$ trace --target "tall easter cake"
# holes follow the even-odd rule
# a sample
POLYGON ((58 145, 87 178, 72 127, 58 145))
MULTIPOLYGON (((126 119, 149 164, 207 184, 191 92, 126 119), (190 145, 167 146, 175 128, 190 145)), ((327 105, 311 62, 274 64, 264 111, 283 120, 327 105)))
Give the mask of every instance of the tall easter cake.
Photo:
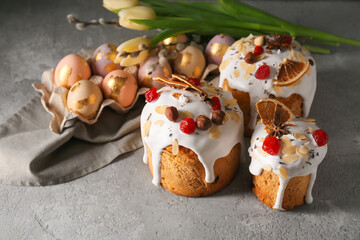
POLYGON ((245 134, 250 136, 256 124, 257 118, 257 113, 255 105, 260 99, 269 97, 277 99, 287 105, 296 116, 306 117, 309 113, 315 92, 316 86, 316 68, 315 63, 309 52, 289 36, 283 35, 255 36, 251 35, 237 41, 227 50, 219 67, 220 71, 220 86, 224 89, 232 92, 244 114, 245 134))
POLYGON ((321 163, 327 152, 327 145, 328 138, 327 134, 316 126, 313 119, 308 119, 296 118, 286 106, 277 100, 271 99, 263 99, 256 104, 261 118, 256 127, 252 136, 249 152, 251 158, 250 171, 253 175, 253 191, 260 201, 272 208, 279 210, 290 209, 313 201, 312 190, 316 177, 318 165, 321 163))
POLYGON ((211 85, 203 81, 190 81, 174 73, 170 79, 159 77, 153 78, 166 86, 158 90, 154 88, 146 92, 147 103, 143 109, 141 116, 141 128, 144 147, 144 162, 148 163, 153 176, 153 184, 162 186, 175 194, 192 197, 206 196, 222 189, 231 182, 238 169, 241 150, 243 146, 243 118, 242 113, 231 93, 211 85))

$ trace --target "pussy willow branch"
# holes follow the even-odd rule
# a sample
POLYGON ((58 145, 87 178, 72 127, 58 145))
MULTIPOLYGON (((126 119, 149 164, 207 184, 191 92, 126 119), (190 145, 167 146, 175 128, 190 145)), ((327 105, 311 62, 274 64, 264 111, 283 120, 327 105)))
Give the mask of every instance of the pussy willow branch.
POLYGON ((115 27, 116 28, 121 28, 120 24, 119 26, 119 21, 117 20, 108 21, 103 18, 99 18, 98 20, 91 20, 88 22, 77 19, 73 14, 68 14, 67 17, 68 22, 75 25, 78 30, 82 30, 89 26, 106 25, 111 25, 115 27))

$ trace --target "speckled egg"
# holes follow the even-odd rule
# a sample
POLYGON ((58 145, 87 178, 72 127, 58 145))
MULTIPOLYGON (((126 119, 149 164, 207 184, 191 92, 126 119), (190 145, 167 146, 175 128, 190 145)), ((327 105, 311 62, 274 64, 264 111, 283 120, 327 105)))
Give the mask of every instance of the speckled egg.
POLYGON ((175 73, 184 75, 189 78, 200 78, 204 70, 205 66, 205 58, 202 52, 202 51, 195 47, 190 45, 181 51, 179 53, 177 57, 174 62, 174 71, 175 73))
POLYGON ((70 54, 61 59, 61 60, 56 67, 54 77, 55 85, 59 87, 60 86, 70 89, 77 81, 82 80, 87 80, 89 79, 91 75, 91 71, 89 66, 85 59, 80 56, 76 54, 70 54))
POLYGON ((73 85, 70 89, 67 96, 67 106, 69 111, 80 114, 84 117, 89 119, 95 116, 98 110, 103 99, 102 93, 99 87, 94 83, 88 80, 80 80, 73 85))
POLYGON ((133 102, 136 96, 138 87, 137 82, 133 75, 125 71, 121 70, 115 70, 107 74, 102 83, 102 88, 105 98, 114 99, 120 106, 125 107, 130 106, 133 102))
POLYGON ((117 54, 116 46, 112 44, 102 44, 95 50, 93 55, 92 62, 92 66, 93 74, 99 75, 103 77, 105 77, 110 71, 121 69, 121 68, 120 64, 116 63, 114 63, 114 60, 117 54))
POLYGON ((145 87, 153 88, 154 87, 158 89, 164 86, 164 85, 152 80, 152 76, 153 77, 159 76, 167 78, 171 77, 172 71, 170 66, 167 62, 163 66, 159 64, 159 57, 157 56, 153 56, 149 58, 140 66, 138 74, 138 78, 139 84, 145 87))
POLYGON ((213 64, 220 65, 221 62, 223 57, 229 46, 231 46, 235 41, 231 36, 224 34, 218 34, 213 37, 208 43, 205 50, 206 59, 208 64, 213 63, 213 64))

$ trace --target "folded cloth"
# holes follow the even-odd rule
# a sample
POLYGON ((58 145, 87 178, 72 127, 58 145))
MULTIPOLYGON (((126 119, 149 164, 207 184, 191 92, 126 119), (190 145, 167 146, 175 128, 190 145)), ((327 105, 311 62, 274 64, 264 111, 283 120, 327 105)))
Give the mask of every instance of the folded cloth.
POLYGON ((49 126, 52 116, 46 112, 41 103, 41 96, 37 95, 17 113, 0 126, 0 183, 4 184, 30 186, 49 185, 62 183, 76 179, 99 169, 109 164, 118 156, 124 153, 132 151, 142 147, 140 128, 140 116, 144 103, 144 99, 139 99, 133 108, 125 114, 120 114, 109 108, 105 108, 95 124, 89 125, 77 119, 59 135, 49 130, 49 126))

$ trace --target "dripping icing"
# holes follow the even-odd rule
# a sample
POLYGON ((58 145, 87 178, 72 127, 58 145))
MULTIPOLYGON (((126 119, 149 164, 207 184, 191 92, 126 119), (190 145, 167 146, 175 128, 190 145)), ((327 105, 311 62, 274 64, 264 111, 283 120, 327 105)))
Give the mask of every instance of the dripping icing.
MULTIPOLYGON (((149 154, 147 147, 150 149, 152 158, 153 172, 153 184, 159 185, 161 180, 160 171, 160 166, 161 154, 164 148, 172 144, 176 138, 179 145, 190 149, 196 153, 205 170, 205 181, 209 183, 213 182, 215 178, 213 168, 214 164, 217 159, 228 155, 234 145, 240 142, 242 149, 242 153, 244 152, 243 135, 243 128, 242 124, 243 118, 241 110, 237 105, 225 108, 222 103, 222 111, 226 112, 230 110, 234 111, 240 115, 240 122, 236 122, 230 118, 224 124, 219 126, 219 131, 222 133, 218 139, 211 139, 209 136, 209 131, 196 129, 195 133, 189 135, 180 131, 179 127, 181 119, 174 122, 169 121, 164 114, 155 113, 155 108, 162 105, 173 106, 177 108, 179 112, 190 112, 194 120, 199 115, 205 115, 210 118, 213 111, 209 105, 201 100, 197 93, 184 90, 176 89, 169 87, 164 87, 159 90, 160 96, 156 101, 146 104, 141 115, 141 132, 143 132, 144 123, 147 121, 155 122, 161 120, 165 123, 161 126, 152 123, 147 137, 143 136, 144 152, 143 162, 147 163, 149 154), (188 100, 186 104, 173 97, 174 92, 185 96, 188 100)), ((233 98, 231 93, 216 88, 220 99, 229 100, 233 98)), ((201 88, 209 93, 215 91, 206 91, 211 87, 208 85, 201 88)))
POLYGON ((299 120, 301 119, 295 119, 289 122, 294 124, 297 126, 291 126, 286 129, 291 133, 283 135, 281 139, 285 137, 289 138, 292 144, 298 147, 306 146, 309 150, 309 153, 307 157, 303 157, 298 152, 294 153, 300 157, 296 161, 284 164, 283 160, 284 154, 280 151, 279 155, 271 156, 272 155, 263 156, 259 151, 262 147, 261 137, 262 138, 267 135, 267 134, 264 124, 258 124, 255 129, 251 139, 251 145, 249 148, 249 154, 251 158, 249 169, 252 175, 260 175, 263 170, 263 166, 270 164, 273 172, 279 177, 280 185, 277 194, 276 201, 273 207, 275 209, 283 210, 282 205, 283 196, 288 182, 291 178, 299 176, 305 176, 311 174, 310 181, 306 195, 306 203, 309 204, 313 202, 312 192, 313 186, 316 179, 317 167, 321 163, 327 152, 327 146, 318 147, 313 138, 311 132, 307 131, 307 129, 318 129, 318 127, 310 122, 299 120), (281 166, 286 169, 288 173, 288 177, 284 180, 279 170, 281 166), (305 141, 294 137, 294 133, 300 133, 306 137, 305 141), (309 154, 314 152, 319 154, 309 154))
POLYGON ((272 54, 266 53, 266 48, 263 54, 265 58, 255 63, 256 69, 263 64, 267 64, 270 68, 270 75, 266 81, 255 79, 255 70, 248 80, 243 77, 246 72, 240 66, 247 52, 252 51, 255 45, 251 40, 254 36, 250 36, 234 42, 233 46, 228 49, 223 58, 224 60, 231 59, 225 68, 220 71, 220 77, 219 86, 223 86, 225 80, 227 80, 230 88, 249 93, 250 97, 250 105, 251 109, 250 114, 249 128, 254 129, 256 124, 257 116, 256 104, 260 99, 269 97, 271 94, 277 97, 282 97, 286 98, 296 93, 303 97, 303 116, 307 118, 314 97, 316 86, 316 67, 315 62, 308 51, 300 46, 299 42, 293 41, 291 45, 291 51, 287 49, 275 50, 271 50, 272 54), (311 60, 315 63, 309 67, 309 71, 310 75, 305 74, 298 80, 299 84, 281 87, 281 91, 276 91, 272 79, 276 79, 278 68, 281 62, 286 58, 291 58, 295 61, 301 61, 303 57, 307 61, 311 60), (239 73, 237 78, 234 73, 234 69, 237 69, 239 73), (240 49, 236 46, 242 46, 240 49))

